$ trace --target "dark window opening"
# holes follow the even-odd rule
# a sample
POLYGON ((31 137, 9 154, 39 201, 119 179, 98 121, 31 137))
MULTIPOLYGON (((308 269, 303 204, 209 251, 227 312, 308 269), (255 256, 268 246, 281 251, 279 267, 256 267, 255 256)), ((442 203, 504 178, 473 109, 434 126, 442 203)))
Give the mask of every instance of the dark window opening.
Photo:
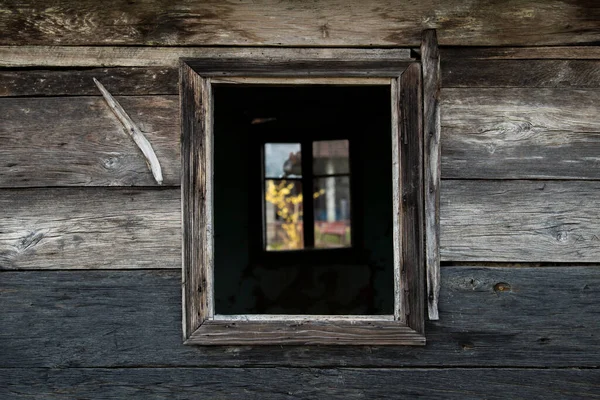
POLYGON ((394 307, 391 126, 390 86, 244 86, 222 85, 214 87, 214 256, 215 313, 223 314, 391 315, 394 307))

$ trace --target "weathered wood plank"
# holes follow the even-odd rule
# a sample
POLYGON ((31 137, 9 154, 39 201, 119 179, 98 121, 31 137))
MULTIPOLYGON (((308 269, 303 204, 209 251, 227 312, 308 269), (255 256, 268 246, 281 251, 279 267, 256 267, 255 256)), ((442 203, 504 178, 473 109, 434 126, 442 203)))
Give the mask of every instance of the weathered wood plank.
MULTIPOLYGON (((442 89, 442 177, 455 179, 523 179, 532 178, 555 179, 598 179, 596 170, 600 145, 600 122, 597 117, 600 112, 600 93, 596 90, 568 89, 487 88, 483 89, 442 89)), ((0 177, 0 187, 107 185, 156 185, 147 169, 143 156, 127 136, 100 97, 66 98, 47 98, 0 98, 0 106, 7 117, 0 120, 0 153, 4 170, 0 177), (42 137, 31 132, 45 132, 42 137)), ((162 166, 166 185, 179 185, 179 118, 177 97, 169 96, 122 97, 118 99, 147 136, 155 149, 162 166)))
MULTIPOLYGON (((156 186, 152 173, 148 170, 144 156, 101 97, 81 97, 77 98, 0 98, 0 108, 3 114, 0 123, 0 161, 3 171, 0 175, 0 186, 6 187, 79 185, 94 186, 134 185, 141 186, 156 186)), ((180 162, 179 155, 179 129, 178 98, 174 96, 157 96, 153 97, 116 97, 151 143, 161 163, 165 185, 179 185, 180 162)), ((94 83, 90 80, 89 86, 96 89, 94 83)))
POLYGON ((0 221, 0 269, 27 268, 40 268, 39 260, 45 259, 50 267, 58 269, 101 268, 117 269, 124 268, 179 268, 181 261, 181 225, 179 189, 153 190, 87 188, 83 190, 77 189, 9 190, 0 192, 0 207, 3 211, 3 217, 0 221))
POLYGON ((466 261, 492 261, 595 262, 600 259, 600 230, 598 210, 600 199, 600 182, 560 181, 443 181, 441 204, 441 252, 443 260, 466 261))
POLYGON ((213 97, 210 81, 198 75, 186 64, 182 62, 180 71, 181 79, 181 90, 180 104, 182 125, 181 144, 182 164, 181 185, 182 189, 183 255, 183 266, 182 299, 184 339, 189 338, 192 333, 209 318, 214 315, 213 232, 213 122, 213 97))
POLYGON ((289 57, 292 52, 294 59, 334 58, 358 59, 386 59, 411 60, 411 54, 410 49, 386 49, 318 48, 295 48, 257 47, 131 47, 91 46, 79 47, 59 46, 0 46, 0 67, 166 67, 177 68, 179 58, 225 58, 240 57, 255 58, 259 57, 279 59, 289 57))
POLYGON ((400 398, 424 397, 431 399, 531 399, 598 398, 600 389, 600 371, 595 369, 573 370, 519 369, 352 369, 348 368, 332 369, 258 368, 151 368, 105 369, 19 369, 0 369, 0 394, 5 399, 21 399, 40 398, 49 399, 82 398, 104 398, 153 399, 225 398, 238 399, 280 399, 284 398, 305 399, 325 398, 330 399, 400 398))
MULTIPOLYGON (((176 67, 135 67, 91 68, 84 69, 41 69, 37 70, 21 69, 8 69, 0 70, 0 97, 17 96, 82 96, 97 95, 97 90, 89 84, 93 77, 101 81, 113 95, 178 95, 178 73, 176 67)), ((594 88, 600 87, 600 60, 471 60, 467 62, 459 57, 442 60, 442 75, 445 88, 456 87, 563 87, 594 88)), ((372 57, 372 53, 368 51, 365 57, 372 57)))
POLYGON ((399 315, 398 319, 422 335, 424 331, 425 287, 424 217, 423 176, 423 116, 422 79, 421 65, 413 62, 402 74, 398 81, 399 85, 398 116, 394 123, 398 124, 399 165, 399 200, 400 212, 399 225, 401 243, 400 250, 400 265, 398 266, 400 278, 400 296, 404 296, 401 303, 405 303, 400 311, 405 314, 399 315))
MULTIPOLYGON (((120 268, 181 268, 180 193, 178 188, 163 190, 124 189, 110 190, 99 188, 65 189, 29 189, 0 191, 0 205, 4 213, 0 223, 0 269, 26 269, 45 268, 68 269, 120 268)), ((473 181, 447 180, 442 182, 441 203, 441 260, 447 261, 595 262, 600 259, 600 211, 597 206, 600 194, 600 182, 566 181, 473 181)))
POLYGON ((431 0, 399 5, 394 0, 354 1, 331 0, 314 3, 282 3, 268 0, 230 3, 211 1, 190 4, 179 1, 166 2, 157 0, 140 3, 111 2, 110 6, 89 0, 79 2, 76 8, 67 0, 58 1, 51 7, 37 1, 7 0, 2 5, 3 33, 0 44, 17 45, 31 44, 40 45, 271 45, 304 46, 394 46, 419 45, 421 30, 431 28, 439 29, 442 45, 554 45, 598 42, 600 38, 600 9, 594 0, 570 2, 555 0, 517 0, 507 7, 501 3, 477 1, 467 4, 459 0, 446 1, 442 3, 431 0))
POLYGON ((581 59, 596 60, 600 59, 600 46, 595 45, 591 46, 555 46, 533 47, 474 47, 466 46, 441 48, 440 51, 442 60, 453 59, 462 59, 468 62, 474 59, 489 60, 504 59, 515 60, 554 59, 571 59, 576 60, 581 59))
POLYGON ((440 59, 436 33, 433 29, 424 32, 423 39, 421 46, 423 78, 423 105, 424 157, 423 161, 424 167, 425 243, 425 258, 427 277, 427 293, 428 315, 431 320, 438 320, 438 300, 440 284, 440 255, 439 251, 440 239, 440 216, 439 212, 440 196, 441 164, 441 136, 440 101, 441 84, 440 59))
POLYGON ((234 320, 215 320, 205 321, 191 336, 185 343, 189 345, 237 345, 241 346, 266 345, 324 345, 347 346, 376 345, 425 345, 425 338, 422 334, 422 325, 419 333, 399 321, 383 320, 378 321, 374 320, 365 321, 358 318, 354 320, 327 320, 316 318, 312 320, 279 321, 275 320, 254 320, 250 321, 239 318, 234 320))
POLYGON ((512 179, 527 178, 598 179, 597 169, 600 147, 600 91, 594 90, 563 89, 493 88, 474 89, 443 89, 441 109, 442 136, 442 174, 443 178, 512 179))
POLYGON ((273 366, 278 365, 326 367, 355 366, 421 367, 430 366, 480 366, 488 368, 506 366, 536 367, 597 367, 599 360, 600 338, 597 334, 600 327, 598 294, 600 290, 600 267, 499 268, 443 267, 440 297, 440 321, 428 321, 426 327, 427 345, 423 347, 325 347, 271 346, 199 347, 182 345, 180 271, 63 271, 2 272, 0 282, 1 293, 0 368, 64 367, 201 366, 273 366))
POLYGON ((0 97, 17 96, 94 96, 98 95, 98 90, 95 86, 90 84, 93 78, 97 79, 114 95, 138 95, 177 94, 178 71, 171 67, 160 67, 126 68, 115 68, 64 69, 56 70, 22 70, 8 69, 0 70, 0 97))
MULTIPOLYGON (((403 60, 410 59, 410 49, 396 49, 308 48, 283 49, 274 47, 138 47, 85 46, 81 47, 65 46, 0 46, 0 67, 68 67, 72 68, 83 67, 93 68, 106 67, 167 67, 176 68, 180 57, 192 58, 203 57, 229 58, 234 57, 254 57, 281 58, 293 50, 295 58, 344 58, 355 59, 388 58, 403 60)), ((441 60, 462 60, 466 63, 477 60, 524 60, 545 59, 568 60, 600 60, 600 46, 579 46, 553 47, 470 47, 440 48, 441 60)))
POLYGON ((458 57, 454 58, 443 59, 441 69, 444 88, 457 87, 549 87, 556 88, 563 87, 600 88, 600 60, 495 60, 491 61, 473 60, 467 60, 458 57))

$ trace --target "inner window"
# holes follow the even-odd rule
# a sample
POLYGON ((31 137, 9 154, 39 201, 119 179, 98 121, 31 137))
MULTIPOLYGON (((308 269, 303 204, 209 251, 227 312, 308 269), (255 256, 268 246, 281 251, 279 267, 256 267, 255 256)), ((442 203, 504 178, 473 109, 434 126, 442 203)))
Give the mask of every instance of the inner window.
POLYGON ((299 143, 264 143, 264 220, 265 232, 264 243, 266 251, 298 250, 315 248, 320 249, 351 247, 352 240, 351 225, 351 189, 349 151, 349 140, 316 140, 311 142, 299 143), (309 167, 303 172, 302 165, 309 167))

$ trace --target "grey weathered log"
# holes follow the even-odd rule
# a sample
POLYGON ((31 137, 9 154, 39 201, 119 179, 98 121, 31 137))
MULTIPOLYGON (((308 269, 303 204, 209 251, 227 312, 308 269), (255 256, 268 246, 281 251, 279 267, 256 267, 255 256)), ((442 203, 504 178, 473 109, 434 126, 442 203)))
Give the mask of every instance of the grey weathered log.
POLYGON ((476 46, 527 45, 559 45, 597 42, 600 38, 599 9, 593 0, 566 2, 558 0, 517 0, 509 7, 497 2, 478 2, 466 5, 461 0, 449 0, 442 3, 430 0, 399 5, 394 0, 349 1, 337 0, 312 3, 281 3, 263 0, 259 1, 230 3, 214 2, 185 3, 181 1, 163 2, 156 0, 139 3, 111 3, 110 8, 89 0, 81 0, 75 8, 66 0, 58 2, 54 7, 32 0, 9 0, 2 3, 3 33, 0 44, 17 45, 195 45, 213 45, 358 46, 418 46, 422 29, 435 28, 440 32, 440 42, 444 45, 476 46))
POLYGON ((441 158, 441 137, 440 104, 441 79, 440 60, 436 34, 435 30, 428 30, 424 32, 421 48, 423 77, 423 96, 424 168, 425 240, 425 258, 427 277, 427 290, 426 294, 429 320, 438 320, 438 300, 440 284, 440 255, 439 251, 440 241, 440 214, 439 210, 440 202, 441 158))
POLYGON ((470 47, 459 45, 455 47, 445 47, 440 50, 442 60, 455 59, 463 59, 467 62, 478 59, 483 60, 496 60, 500 59, 515 60, 565 59, 580 60, 586 59, 591 60, 600 60, 600 46, 546 46, 524 47, 470 47))
POLYGON ((559 88, 563 87, 594 88, 600 88, 600 60, 466 60, 459 57, 442 59, 442 75, 444 88, 457 87, 544 87, 559 88))
POLYGON ((178 70, 173 67, 128 67, 73 69, 68 68, 58 69, 44 69, 40 66, 40 69, 0 69, 0 97, 22 96, 94 96, 98 94, 97 88, 89 83, 93 77, 98 78, 113 96, 126 95, 154 95, 177 94, 178 70))
MULTIPOLYGON (((0 187, 45 186, 156 186, 156 182, 148 172, 146 163, 135 144, 123 131, 122 125, 116 120, 100 96, 93 97, 39 98, 0 98, 0 106, 3 116, 0 120, 0 164, 3 169, 0 175, 0 187)), ((131 117, 153 144, 156 154, 161 160, 165 185, 179 185, 180 166, 178 97, 172 96, 154 96, 150 97, 117 97, 118 101, 127 109, 131 117)), ((97 90, 94 85, 89 81, 87 85, 97 90)))
POLYGON ((62 46, 0 46, 0 67, 158 67, 166 67, 177 68, 180 58, 222 58, 241 57, 275 59, 288 58, 293 54, 294 59, 335 58, 358 59, 379 59, 383 58, 399 60, 412 60, 410 49, 387 49, 317 48, 287 48, 265 47, 127 47, 93 46, 78 47, 62 46))
POLYGON ((600 260, 600 229, 598 211, 600 199, 600 182, 562 181, 453 181, 443 180, 442 185, 441 210, 441 248, 442 260, 513 262, 517 261, 560 262, 595 262, 600 260))
POLYGON ((340 367, 344 366, 431 367, 597 367, 600 352, 599 319, 600 266, 566 267, 513 268, 442 267, 442 286, 440 294, 440 320, 426 322, 427 347, 348 347, 256 346, 207 347, 183 346, 181 335, 181 271, 44 271, 2 272, 0 282, 1 297, 0 368, 131 367, 168 367, 197 366, 201 367, 284 366, 340 367))
MULTIPOLYGON (((88 84, 91 77, 98 77, 113 95, 159 95, 178 94, 178 70, 174 67, 149 67, 127 67, 47 70, 43 69, 35 70, 11 69, 0 70, 0 97, 19 96, 81 96, 94 95, 98 92, 88 84)), ((458 57, 442 60, 442 76, 445 88, 454 87, 565 87, 594 88, 600 87, 600 61, 596 60, 471 60, 467 62, 458 57)), ((366 49, 363 57, 372 57, 374 53, 366 49)), ((215 49, 207 49, 208 55, 214 56, 215 49)), ((361 53, 355 52, 347 57, 357 56, 361 53)), ((381 57, 389 57, 382 50, 381 57)), ((235 54, 230 50, 228 56, 235 54)), ((251 49, 243 49, 250 53, 251 49)), ((49 60, 40 60, 41 63, 49 60)))
POLYGON ((42 398, 49 400, 71 398, 183 399, 198 398, 238 399, 247 398, 268 400, 285 398, 304 399, 326 398, 348 400, 370 398, 411 398, 416 397, 454 399, 533 399, 596 398, 599 390, 600 371, 596 369, 569 370, 551 369, 483 369, 471 368, 449 369, 366 369, 338 368, 334 369, 256 368, 129 368, 109 369, 105 368, 31 369, 18 368, 0 370, 0 395, 5 399, 19 399, 42 398))
POLYGON ((85 189, 56 189, 10 190, 0 191, 0 207, 3 211, 3 217, 0 221, 0 269, 29 268, 79 269, 100 268, 118 269, 127 268, 179 268, 181 261, 181 233, 180 194, 178 189, 156 190, 89 188, 85 189))
MULTIPOLYGON (((442 175, 446 178, 469 179, 523 179, 532 178, 555 179, 597 179, 596 166, 600 144, 600 123, 597 116, 600 111, 600 93, 596 90, 571 89, 499 88, 473 89, 442 89, 442 175)), ((5 169, 0 176, 0 187, 26 186, 125 185, 149 186, 155 184, 145 172, 147 168, 128 138, 123 137, 121 127, 107 111, 100 98, 0 98, 0 106, 7 117, 0 120, 0 155, 5 169), (44 131, 44 136, 30 134, 44 131)), ((163 164, 165 185, 179 185, 179 117, 176 98, 171 96, 147 97, 123 97, 117 98, 131 113, 133 119, 151 140, 163 164)))
MULTIPOLYGON (((88 67, 92 68, 105 67, 167 67, 176 68, 180 57, 194 58, 201 57, 257 57, 276 58, 283 57, 293 50, 295 59, 322 57, 357 59, 366 58, 389 58, 403 60, 411 58, 409 49, 376 49, 364 48, 360 49, 344 48, 306 48, 284 49, 273 47, 129 47, 94 46, 0 46, 0 67, 88 67)), ((466 47, 442 48, 440 52, 443 60, 455 59, 468 61, 475 60, 524 60, 541 59, 600 60, 600 46, 579 46, 553 47, 466 47)))
POLYGON ((94 82, 102 94, 110 109, 122 124, 126 131, 136 144, 143 154, 150 170, 154 178, 158 185, 162 184, 163 180, 161 167, 157 157, 150 143, 120 104, 115 99, 97 79, 93 78, 94 82))
POLYGON ((600 90, 535 88, 479 88, 475 89, 442 89, 441 118, 443 136, 442 173, 443 178, 509 179, 530 178, 597 179, 598 152, 600 148, 600 121, 597 117, 600 111, 600 90))
MULTIPOLYGON (((39 268, 70 269, 114 268, 181 268, 180 192, 178 188, 164 190, 83 188, 44 189, 0 190, 0 206, 4 213, 0 223, 0 269, 35 269, 39 268)), ((441 205, 441 261, 562 262, 597 262, 600 258, 600 212, 597 206, 600 194, 600 183, 591 181, 480 181, 442 180, 441 205)))

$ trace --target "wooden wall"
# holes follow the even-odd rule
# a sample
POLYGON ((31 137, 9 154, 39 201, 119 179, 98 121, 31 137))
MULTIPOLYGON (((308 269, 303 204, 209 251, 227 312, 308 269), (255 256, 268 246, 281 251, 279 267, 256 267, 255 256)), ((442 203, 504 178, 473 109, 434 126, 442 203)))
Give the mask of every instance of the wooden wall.
POLYGON ((427 395, 434 398, 556 398, 595 397, 600 393, 600 119, 600 6, 596 1, 514 0, 507 3, 451 0, 443 2, 351 1, 286 2, 260 1, 187 3, 182 1, 119 2, 7 0, 0 5, 0 343, 0 398, 188 398, 192 397, 269 398, 339 398, 427 395), (293 46, 299 57, 349 54, 366 49, 374 55, 402 58, 417 46, 423 28, 437 28, 442 52, 442 185, 441 224, 442 286, 439 321, 426 323, 428 343, 424 348, 356 347, 258 347, 195 348, 181 345, 181 262, 179 124, 176 65, 179 56, 282 56, 278 46, 293 46), (165 185, 157 187, 140 153, 100 97, 91 77, 99 79, 131 115, 150 140, 163 167, 165 185))

